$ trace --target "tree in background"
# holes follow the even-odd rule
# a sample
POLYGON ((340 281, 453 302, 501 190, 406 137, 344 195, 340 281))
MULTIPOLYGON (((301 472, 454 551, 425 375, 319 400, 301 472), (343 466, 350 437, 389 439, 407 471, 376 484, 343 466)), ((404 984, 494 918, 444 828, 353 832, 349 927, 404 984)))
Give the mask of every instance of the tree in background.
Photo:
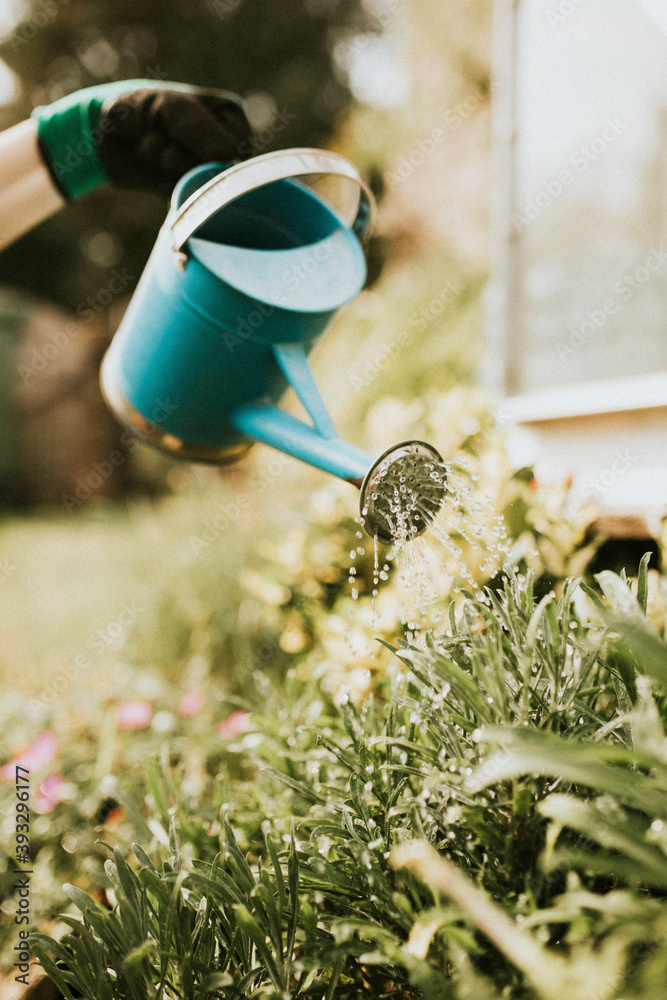
MULTIPOLYGON (((348 83, 334 56, 336 44, 381 27, 381 16, 371 14, 362 0, 292 0, 288 4, 267 0, 67 0, 27 0, 22 21, 0 45, 0 56, 19 78, 21 90, 16 100, 5 108, 0 123, 4 128, 26 117, 35 105, 50 102, 76 89, 112 79, 141 78, 182 81, 236 91, 248 100, 248 113, 257 132, 259 153, 281 147, 325 144, 352 99, 348 83)), ((158 196, 104 189, 89 195, 17 242, 0 256, 0 282, 48 297, 75 311, 106 309, 106 289, 115 269, 124 269, 129 293, 149 254, 166 210, 158 196)))

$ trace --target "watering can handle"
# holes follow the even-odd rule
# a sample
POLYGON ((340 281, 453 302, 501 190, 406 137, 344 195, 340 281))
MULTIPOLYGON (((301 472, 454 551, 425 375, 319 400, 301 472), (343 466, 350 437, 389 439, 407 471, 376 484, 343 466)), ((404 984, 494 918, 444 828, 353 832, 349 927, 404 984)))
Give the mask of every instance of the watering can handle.
POLYGON ((186 243, 215 212, 248 192, 276 181, 307 175, 334 175, 348 178, 356 182, 360 190, 359 203, 356 216, 351 228, 363 243, 370 231, 375 208, 372 192, 351 163, 337 153, 309 148, 296 148, 266 153, 231 166, 199 188, 185 201, 176 214, 171 226, 173 247, 176 252, 182 251, 186 243))

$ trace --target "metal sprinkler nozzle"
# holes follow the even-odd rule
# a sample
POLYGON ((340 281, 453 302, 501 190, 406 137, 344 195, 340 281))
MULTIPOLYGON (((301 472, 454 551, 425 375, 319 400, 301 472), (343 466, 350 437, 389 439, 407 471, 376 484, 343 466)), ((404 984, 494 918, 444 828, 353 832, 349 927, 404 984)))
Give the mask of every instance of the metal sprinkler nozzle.
POLYGON ((424 532, 436 516, 443 502, 446 491, 446 472, 442 458, 436 449, 427 443, 415 440, 400 443, 385 451, 370 468, 361 485, 360 510, 366 532, 384 543, 413 539, 424 532))

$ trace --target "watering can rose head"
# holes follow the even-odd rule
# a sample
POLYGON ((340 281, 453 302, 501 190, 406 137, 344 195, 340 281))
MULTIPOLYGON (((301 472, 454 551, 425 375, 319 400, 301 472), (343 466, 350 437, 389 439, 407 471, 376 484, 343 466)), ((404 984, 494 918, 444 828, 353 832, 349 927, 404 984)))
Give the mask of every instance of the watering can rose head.
POLYGON ((363 524, 367 533, 386 543, 410 541, 423 533, 437 516, 446 494, 446 468, 441 456, 433 446, 421 441, 413 440, 397 444, 379 456, 370 468, 361 484, 360 511, 363 524))
POLYGON ((239 97, 229 92, 150 80, 125 80, 80 90, 47 106, 35 108, 32 115, 37 124, 38 141, 42 157, 57 187, 69 201, 105 182, 121 187, 149 190, 168 197, 182 175, 194 167, 213 160, 227 163, 247 158, 253 154, 252 132, 239 97))

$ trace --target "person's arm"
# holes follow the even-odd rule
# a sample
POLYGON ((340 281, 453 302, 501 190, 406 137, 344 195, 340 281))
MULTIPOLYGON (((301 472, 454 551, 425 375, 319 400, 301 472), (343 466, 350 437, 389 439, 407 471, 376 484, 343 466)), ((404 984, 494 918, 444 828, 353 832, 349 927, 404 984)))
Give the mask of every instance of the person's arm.
POLYGON ((0 250, 69 202, 103 184, 148 190, 168 196, 179 178, 192 167, 209 161, 230 162, 248 157, 253 153, 252 134, 239 97, 229 92, 193 87, 183 84, 130 79, 84 89, 33 111, 31 119, 0 133, 0 250))
POLYGON ((46 166, 39 149, 37 137, 37 123, 29 119, 0 133, 0 250, 8 245, 33 227, 59 210, 67 201, 57 189, 46 166))

